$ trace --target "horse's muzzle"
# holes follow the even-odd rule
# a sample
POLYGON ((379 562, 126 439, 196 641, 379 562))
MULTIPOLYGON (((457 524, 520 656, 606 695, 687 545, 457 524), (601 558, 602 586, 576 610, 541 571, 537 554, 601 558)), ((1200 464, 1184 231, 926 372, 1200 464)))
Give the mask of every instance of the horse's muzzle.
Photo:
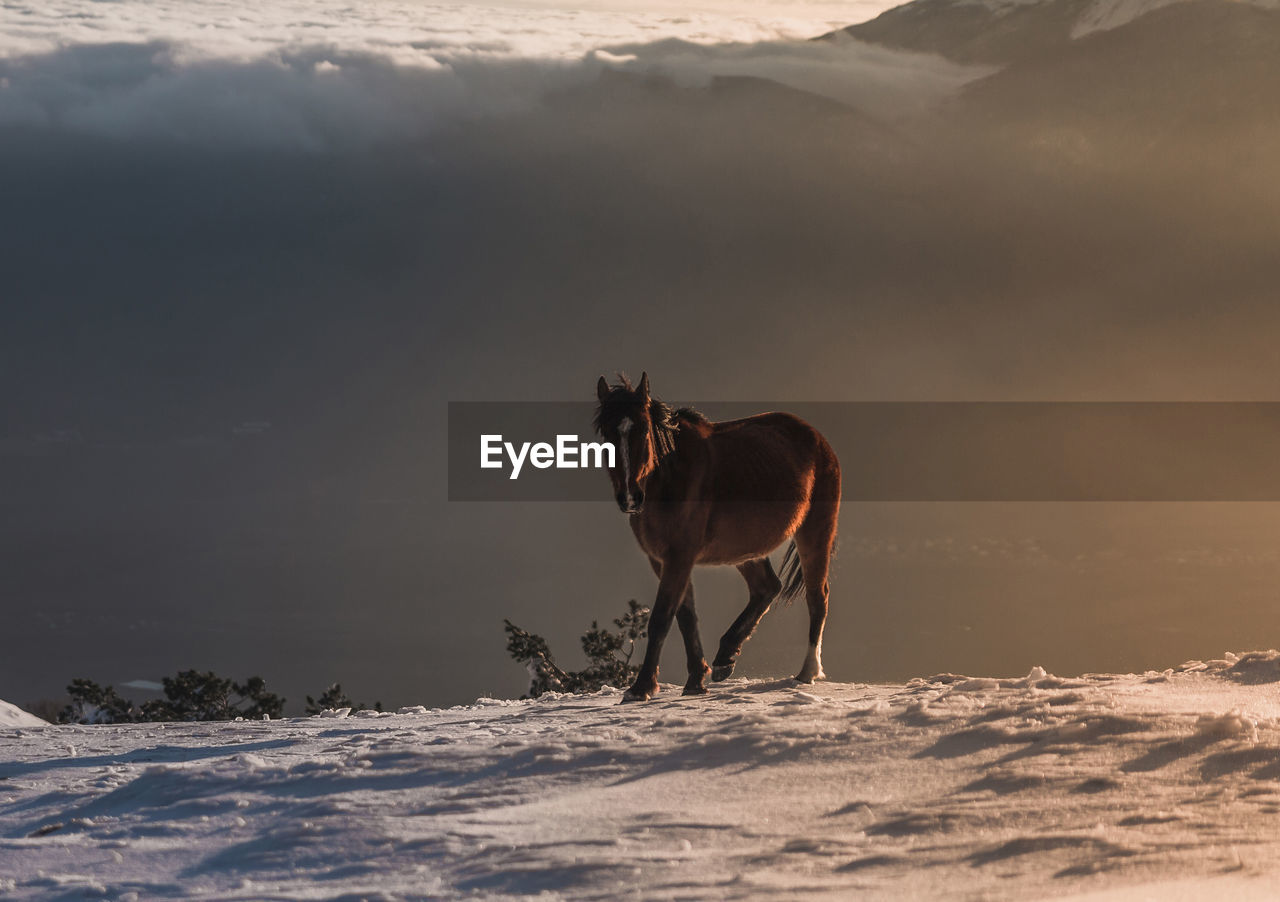
POLYGON ((642 491, 638 491, 633 494, 629 494, 620 492, 616 495, 616 500, 620 510, 626 514, 638 514, 643 510, 644 495, 642 491))

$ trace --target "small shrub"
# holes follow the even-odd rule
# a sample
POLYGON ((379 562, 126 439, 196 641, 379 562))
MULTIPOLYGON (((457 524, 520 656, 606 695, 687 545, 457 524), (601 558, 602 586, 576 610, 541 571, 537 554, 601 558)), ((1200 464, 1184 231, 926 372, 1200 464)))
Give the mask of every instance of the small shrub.
POLYGON ((74 679, 66 689, 71 700, 58 716, 58 723, 100 724, 127 723, 138 720, 139 710, 132 702, 121 697, 112 686, 102 687, 88 679, 74 679))
POLYGON ((151 700, 139 706, 119 695, 112 686, 102 687, 90 680, 76 678, 67 688, 72 701, 59 714, 58 722, 92 724, 185 721, 224 721, 242 717, 249 719, 278 718, 283 714, 284 699, 267 691, 265 680, 258 676, 251 677, 242 684, 219 677, 214 673, 188 670, 163 679, 165 698, 151 700))
MULTIPOLYGON (((334 682, 316 699, 309 695, 306 698, 305 714, 316 715, 328 710, 334 710, 348 708, 353 712, 369 709, 369 706, 361 702, 353 702, 343 691, 340 683, 334 682)), ((381 712, 383 709, 381 701, 376 701, 371 709, 381 712)))
POLYGON ((527 668, 530 678, 530 687, 525 697, 535 698, 548 691, 579 693, 595 692, 605 686, 624 688, 632 682, 639 667, 631 663, 639 640, 646 636, 649 610, 631 599, 627 612, 613 621, 616 630, 602 629, 595 620, 580 640, 588 662, 584 669, 577 671, 565 671, 556 664, 545 639, 504 620, 508 655, 527 668))

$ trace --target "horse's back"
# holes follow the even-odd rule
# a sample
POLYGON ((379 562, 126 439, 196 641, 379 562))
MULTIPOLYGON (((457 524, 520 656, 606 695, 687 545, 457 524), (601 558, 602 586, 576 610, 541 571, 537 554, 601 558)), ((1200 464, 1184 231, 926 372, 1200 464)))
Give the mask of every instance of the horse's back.
MULTIPOLYGON (((782 412, 772 412, 739 419, 713 423, 710 439, 717 478, 738 481, 744 489, 748 482, 759 482, 758 490, 778 484, 794 486, 798 489, 812 487, 815 476, 822 471, 838 467, 834 452, 819 431, 798 416, 782 412)), ((787 492, 782 498, 796 497, 795 493, 787 492)), ((745 492, 742 497, 750 497, 752 492, 745 492)), ((733 497, 731 492, 720 497, 733 497)))
POLYGON ((701 562, 733 563, 764 556, 790 537, 803 521, 815 499, 833 496, 838 505, 839 471, 835 456, 825 438, 807 422, 788 413, 767 413, 747 418, 713 423, 709 437, 712 511, 707 545, 701 558, 701 562))

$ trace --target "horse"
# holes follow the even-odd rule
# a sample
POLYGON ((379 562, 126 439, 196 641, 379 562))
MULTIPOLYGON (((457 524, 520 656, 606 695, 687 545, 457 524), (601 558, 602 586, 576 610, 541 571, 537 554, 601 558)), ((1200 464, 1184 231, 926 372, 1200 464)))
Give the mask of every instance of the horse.
POLYGON ((623 702, 649 700, 658 690, 657 675, 661 650, 674 617, 682 633, 689 669, 683 695, 705 694, 707 677, 717 682, 729 678, 744 644, 777 597, 791 601, 803 591, 809 612, 809 645, 796 681, 810 683, 823 677, 822 641, 829 600, 828 578, 840 505, 841 474, 837 456, 825 438, 812 426, 792 414, 776 412, 714 423, 691 408, 673 409, 651 395, 647 371, 636 388, 622 374, 618 385, 599 377, 594 430, 618 451, 608 471, 619 509, 628 516, 632 531, 660 582, 650 616, 645 657, 632 686, 624 693, 623 702), (749 588, 749 603, 723 636, 711 667, 705 663, 690 576, 695 565, 736 566, 749 588), (790 538, 780 580, 768 555, 790 538))

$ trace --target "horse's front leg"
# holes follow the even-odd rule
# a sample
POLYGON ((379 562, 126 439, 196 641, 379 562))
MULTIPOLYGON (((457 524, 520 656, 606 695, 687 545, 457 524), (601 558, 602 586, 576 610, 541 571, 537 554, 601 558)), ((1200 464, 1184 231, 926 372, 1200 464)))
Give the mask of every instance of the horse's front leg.
POLYGON ((662 647, 676 613, 688 587, 692 570, 692 561, 666 561, 662 568, 657 595, 648 621, 646 653, 635 682, 624 694, 623 702, 647 700, 658 691, 657 677, 662 647))
MULTIPOLYGON (((700 637, 694 597, 694 589, 690 578, 682 600, 677 607, 675 618, 684 639, 689 677, 683 691, 684 695, 706 694, 705 679, 710 670, 705 660, 700 637)), ((650 563, 655 575, 661 578, 662 566, 660 561, 650 557, 650 563)))

